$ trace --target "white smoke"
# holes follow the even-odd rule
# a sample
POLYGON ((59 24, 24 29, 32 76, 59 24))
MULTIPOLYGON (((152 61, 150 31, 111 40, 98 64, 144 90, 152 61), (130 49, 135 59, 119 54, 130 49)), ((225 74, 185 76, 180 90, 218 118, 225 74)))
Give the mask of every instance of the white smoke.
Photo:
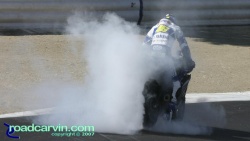
MULTIPOLYGON (((143 104, 144 100, 142 94, 143 87, 147 77, 147 72, 144 66, 144 54, 141 50, 141 41, 138 37, 139 31, 138 27, 134 24, 125 21, 114 14, 106 13, 101 19, 97 19, 92 15, 85 14, 87 15, 76 14, 68 19, 68 26, 65 28, 70 35, 69 40, 73 38, 85 40, 83 52, 80 53, 87 63, 87 74, 85 78, 85 83, 81 85, 70 84, 68 85, 62 85, 62 87, 54 91, 58 98, 55 102, 56 107, 54 113, 48 117, 41 117, 34 119, 35 123, 43 124, 62 125, 91 125, 95 126, 95 131, 126 134, 130 134, 142 129, 143 111, 143 104)), ((73 46, 71 51, 80 54, 73 46)))

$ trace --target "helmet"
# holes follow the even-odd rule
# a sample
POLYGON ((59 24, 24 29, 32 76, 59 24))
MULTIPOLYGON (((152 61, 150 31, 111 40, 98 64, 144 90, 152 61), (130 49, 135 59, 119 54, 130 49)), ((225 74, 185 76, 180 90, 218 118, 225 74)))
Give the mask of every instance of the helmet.
POLYGON ((175 17, 171 14, 166 14, 166 17, 165 18, 169 20, 175 24, 177 24, 175 17))

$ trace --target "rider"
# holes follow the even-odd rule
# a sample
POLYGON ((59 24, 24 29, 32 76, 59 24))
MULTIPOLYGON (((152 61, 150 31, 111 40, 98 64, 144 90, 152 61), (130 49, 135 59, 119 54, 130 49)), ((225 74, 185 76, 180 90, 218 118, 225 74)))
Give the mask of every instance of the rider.
MULTIPOLYGON (((191 54, 186 40, 184 36, 182 31, 178 25, 176 25, 176 21, 173 15, 171 14, 167 14, 166 17, 162 18, 155 26, 153 26, 147 34, 143 43, 144 45, 148 46, 154 50, 155 47, 155 49, 163 47, 167 48, 166 53, 167 51, 167 54, 171 54, 170 51, 173 46, 174 42, 177 40, 181 49, 182 55, 184 59, 185 63, 184 68, 185 73, 190 73, 193 69, 195 67, 195 63, 191 57, 191 54)), ((176 98, 176 94, 177 90, 181 87, 180 80, 180 75, 176 73, 176 69, 174 66, 174 74, 171 75, 173 76, 172 81, 173 84, 172 99, 171 101, 175 106, 177 101, 176 98)), ((171 57, 169 57, 172 62, 174 62, 173 60, 171 55, 170 55, 171 57)))

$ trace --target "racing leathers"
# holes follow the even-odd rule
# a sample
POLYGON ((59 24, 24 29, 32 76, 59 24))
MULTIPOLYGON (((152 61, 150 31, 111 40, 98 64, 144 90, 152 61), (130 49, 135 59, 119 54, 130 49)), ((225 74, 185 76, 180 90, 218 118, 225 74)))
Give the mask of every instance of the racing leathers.
MULTIPOLYGON (((175 103, 177 102, 176 95, 177 90, 181 87, 180 81, 180 77, 176 70, 176 66, 175 62, 171 53, 171 51, 174 46, 174 42, 177 40, 179 44, 183 58, 185 63, 184 68, 184 72, 186 73, 190 73, 193 69, 195 66, 195 62, 192 60, 190 51, 186 40, 180 27, 175 24, 169 20, 165 18, 164 18, 159 21, 159 23, 152 27, 149 32, 148 32, 144 41, 143 44, 149 47, 151 50, 156 51, 163 51, 168 56, 163 59, 166 59, 168 63, 163 64, 166 65, 165 68, 172 69, 170 72, 172 77, 171 83, 172 89, 172 99, 171 101, 175 103)), ((169 80, 164 83, 168 83, 168 84, 164 84, 169 86, 169 80)))

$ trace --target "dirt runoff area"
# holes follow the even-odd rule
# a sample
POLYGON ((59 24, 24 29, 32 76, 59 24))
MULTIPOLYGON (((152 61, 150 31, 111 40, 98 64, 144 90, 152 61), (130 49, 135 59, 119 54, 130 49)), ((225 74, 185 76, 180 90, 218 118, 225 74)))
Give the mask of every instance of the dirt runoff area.
MULTIPOLYGON (((63 82, 68 81, 83 82, 86 71, 86 65, 80 55, 83 42, 77 40, 71 43, 65 35, 34 35, 32 36, 0 36, 0 61, 1 59, 0 68, 0 114, 23 110, 24 107, 20 106, 23 103, 30 103, 35 102, 30 99, 26 102, 24 97, 31 97, 27 90, 33 90, 36 85, 50 78, 55 78, 56 81, 63 82), (69 46, 80 46, 73 51, 69 46)), ((225 92, 246 91, 250 91, 250 46, 241 46, 222 44, 218 45, 208 42, 204 42, 197 38, 187 38, 194 59, 196 63, 196 67, 193 72, 191 81, 188 89, 188 93, 204 93, 225 92)))

